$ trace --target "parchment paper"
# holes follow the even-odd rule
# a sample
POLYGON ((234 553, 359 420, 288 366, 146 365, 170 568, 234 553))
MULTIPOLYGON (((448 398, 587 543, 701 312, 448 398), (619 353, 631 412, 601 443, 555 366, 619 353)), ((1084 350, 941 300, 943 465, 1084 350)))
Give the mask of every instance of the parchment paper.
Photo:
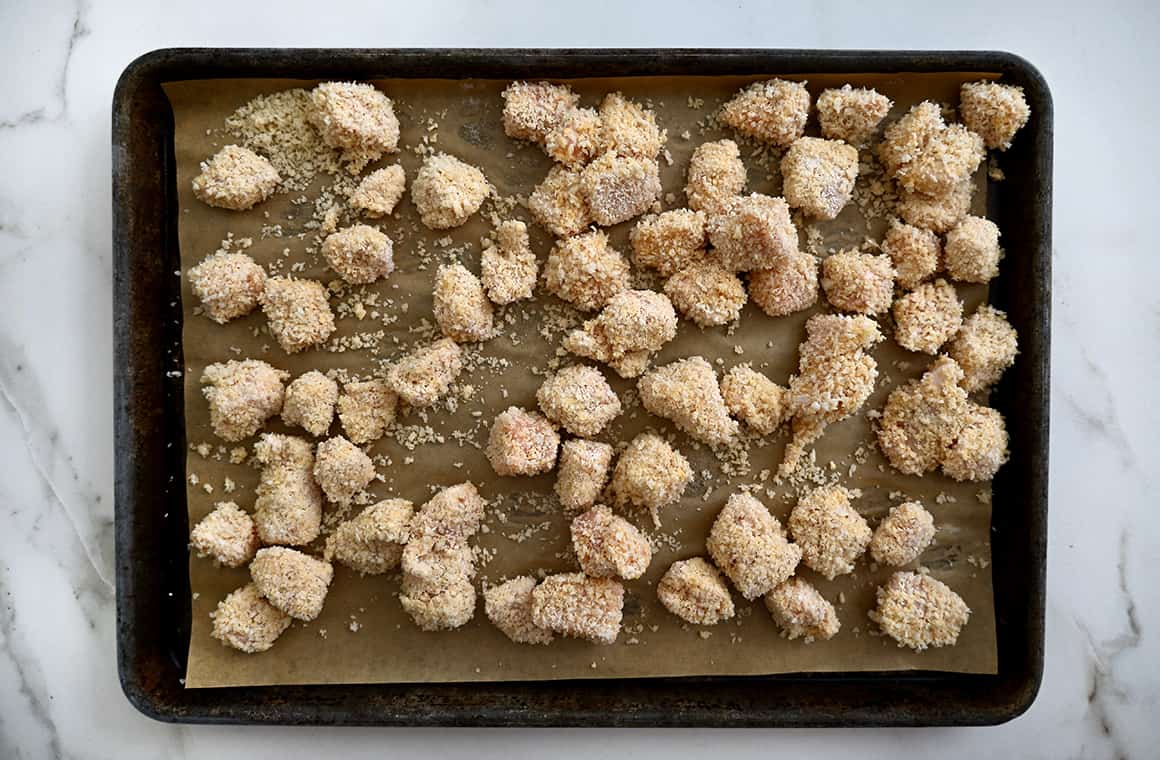
MULTIPOLYGON (((713 453, 678 434, 676 442, 698 473, 679 504, 665 509, 659 534, 640 513, 629 516, 659 542, 647 576, 626 584, 625 629, 612 647, 559 638, 547 648, 513 644, 485 619, 481 602, 471 623, 454 632, 420 632, 399 607, 397 574, 363 578, 339 566, 322 615, 313 623, 295 623, 267 653, 246 656, 210 638, 210 613, 226 594, 248 582, 248 571, 219 568, 191 555, 192 621, 186 687, 288 684, 557 679, 920 669, 978 673, 996 673, 996 644, 989 541, 989 484, 957 484, 942 476, 906 477, 892 470, 874 450, 866 411, 880 408, 892 387, 922 373, 929 360, 886 341, 874 351, 882 379, 863 412, 830 428, 815 448, 820 473, 864 494, 854 504, 874 526, 892 505, 917 497, 934 514, 939 533, 920 563, 962 595, 973 613, 956 646, 917 654, 876 633, 867 618, 876 587, 894 571, 860 559, 856 572, 829 582, 803 567, 800 572, 836 605, 843 629, 833 640, 808 644, 781 638, 763 606, 734 595, 738 616, 715 627, 686 626, 656 602, 655 583, 673 561, 705 553, 704 540, 715 514, 739 484, 762 484, 759 496, 784 523, 801 489, 761 471, 776 473, 787 435, 778 433, 751 449, 748 472, 725 478, 713 453)), ((490 503, 485 531, 476 541, 492 559, 481 565, 477 580, 492 583, 520 573, 573 570, 565 516, 552 498, 554 474, 533 478, 497 478, 481 452, 492 417, 511 403, 535 409, 534 395, 559 342, 559 333, 541 336, 542 302, 560 303, 538 295, 536 305, 518 304, 506 310, 510 325, 472 354, 509 360, 507 367, 482 366, 460 377, 457 410, 400 418, 400 426, 430 425, 444 440, 408 449, 389 436, 371 446, 387 482, 372 485, 375 500, 393 495, 424 503, 434 488, 472 479, 490 503), (477 391, 465 399, 464 384, 477 391)), ((187 472, 198 481, 187 485, 191 527, 223 499, 252 510, 258 471, 250 463, 232 464, 211 430, 198 378, 206 364, 231 358, 261 358, 292 373, 340 367, 365 377, 431 334, 431 287, 437 261, 460 260, 478 274, 480 237, 489 234, 492 203, 461 228, 435 234, 420 226, 408 197, 380 227, 395 240, 396 273, 366 290, 381 294, 378 318, 340 318, 338 336, 384 330, 378 350, 284 354, 268 334, 260 311, 222 327, 195 313, 196 301, 183 281, 186 426, 190 448, 187 472), (208 443, 208 458, 194 448, 208 443)), ((323 178, 306 193, 282 194, 246 214, 213 209, 195 200, 189 188, 200 162, 233 139, 222 130, 225 117, 255 96, 315 82, 263 80, 225 80, 167 84, 175 115, 182 272, 218 248, 227 234, 254 239, 247 253, 263 265, 328 282, 337 279, 315 252, 315 230, 302 233, 323 178), (263 225, 281 224, 283 236, 262 237, 263 225)), ((526 196, 551 165, 537 147, 516 144, 501 133, 499 93, 507 82, 386 80, 375 83, 397 101, 404 151, 381 162, 402 161, 409 185, 422 158, 410 148, 435 137, 434 147, 482 168, 501 196, 526 196)), ((747 80, 736 78, 574 80, 588 106, 612 89, 651 103, 667 131, 672 163, 661 162, 667 209, 684 206, 683 177, 688 158, 698 143, 730 135, 704 124, 718 105, 747 80)), ((748 361, 782 384, 795 368, 805 320, 823 307, 774 320, 748 304, 738 329, 699 329, 687 321, 653 364, 701 353, 721 370, 748 361)), ((826 86, 869 83, 895 99, 897 113, 924 98, 956 103, 959 84, 981 75, 805 76, 815 97, 826 86)), ((672 433, 670 424, 632 406, 599 438, 614 443, 627 440, 645 427, 672 433)), ((835 222, 821 225, 827 247, 861 242, 867 226, 852 203, 835 222)), ((749 191, 776 193, 781 179, 749 159, 749 191)), ((499 216, 528 220, 534 249, 542 262, 552 241, 519 206, 499 216)), ((987 293, 984 287, 959 287, 968 314, 987 293)), ((613 244, 627 254, 629 222, 612 230, 613 244)), ((606 372, 619 393, 635 386, 606 372)), ((266 429, 301 434, 272 419, 266 429)))

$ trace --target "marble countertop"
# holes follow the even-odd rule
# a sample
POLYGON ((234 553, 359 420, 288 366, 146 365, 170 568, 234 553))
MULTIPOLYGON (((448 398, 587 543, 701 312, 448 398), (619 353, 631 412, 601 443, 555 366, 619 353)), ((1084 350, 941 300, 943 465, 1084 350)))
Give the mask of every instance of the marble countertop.
POLYGON ((835 1, 763 5, 736 1, 712 9, 705 2, 549 4, 434 0, 419 4, 282 1, 274 18, 266 4, 213 0, 189 3, 8 0, 0 6, 0 405, 0 441, 7 463, 0 489, 0 757, 132 758, 252 756, 311 757, 341 748, 344 758, 435 752, 449 756, 506 757, 537 753, 549 740, 559 756, 764 753, 917 757, 1154 757, 1160 681, 1160 597, 1146 575, 1160 560, 1160 512, 1147 495, 1157 484, 1160 449, 1160 287, 1160 262, 1140 221, 1151 214, 1160 146, 1153 133, 1160 118, 1155 79, 1160 73, 1160 7, 1147 1, 1082 4, 983 2, 965 5, 835 1), (109 113, 113 83, 128 61, 151 48, 208 44, 218 46, 688 46, 1007 49, 1040 67, 1054 91, 1056 137, 1052 461, 1046 673, 1039 698, 1026 715, 1001 727, 978 729, 815 731, 484 731, 177 727, 155 723, 137 714, 119 692, 114 663, 112 500, 112 379, 109 113), (1115 302, 1115 317, 1091 310, 1115 302))

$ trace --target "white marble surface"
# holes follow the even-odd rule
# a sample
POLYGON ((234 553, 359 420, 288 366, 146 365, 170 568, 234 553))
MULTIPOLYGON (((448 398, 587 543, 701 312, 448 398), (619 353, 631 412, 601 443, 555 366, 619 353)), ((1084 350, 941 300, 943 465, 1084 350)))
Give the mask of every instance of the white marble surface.
POLYGON ((1160 484, 1160 400, 1155 379, 1160 373, 1160 262, 1145 220, 1154 215, 1157 146, 1160 7, 1151 2, 1027 3, 926 4, 841 2, 751 3, 639 2, 626 11, 610 0, 573 4, 482 2, 279 2, 276 19, 266 4, 216 0, 188 3, 5 0, 0 6, 0 446, 5 458, 0 500, 0 757, 128 758, 254 756, 311 757, 329 750, 351 758, 424 752, 483 757, 540 754, 548 743, 559 755, 718 753, 898 756, 1155 757, 1160 689, 1160 598, 1150 577, 1160 558, 1160 516, 1151 490, 1160 484), (118 691, 114 664, 112 560, 112 405, 109 108, 115 78, 133 57, 155 47, 207 44, 221 46, 718 46, 1009 49, 1039 65, 1054 90, 1056 111, 1055 240, 1052 477, 1046 677, 1039 698, 1026 716, 998 728, 900 731, 437 731, 175 727, 151 722, 134 712, 118 691))

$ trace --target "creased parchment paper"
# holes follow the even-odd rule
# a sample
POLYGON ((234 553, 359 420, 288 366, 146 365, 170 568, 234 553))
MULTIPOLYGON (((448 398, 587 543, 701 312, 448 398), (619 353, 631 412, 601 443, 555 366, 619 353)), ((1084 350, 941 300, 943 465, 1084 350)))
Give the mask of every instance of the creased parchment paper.
MULTIPOLYGON (((192 620, 186 687, 295 684, 557 679, 922 669, 975 673, 996 673, 996 642, 989 546, 989 484, 958 484, 936 474, 921 478, 898 475, 873 448, 867 411, 880 408, 891 388, 922 373, 929 358, 908 353, 888 340, 873 350, 883 377, 863 412, 830 428, 816 446, 816 463, 825 476, 863 492, 854 505, 874 526, 892 505, 917 497, 934 514, 939 534, 920 562, 965 598, 973 613, 956 646, 916 654, 877 634, 867 617, 876 589, 894 570, 860 560, 854 573, 829 582, 803 567, 799 571, 835 604, 843 628, 833 640, 809 644, 782 639, 760 601, 750 604, 734 593, 739 615, 716 627, 689 626, 665 611, 655 597, 655 583, 673 561, 705 553, 704 539, 717 512, 738 484, 762 484, 759 496, 784 523, 801 488, 773 481, 786 438, 783 432, 751 446, 747 471, 725 478, 713 453, 678 433, 675 440, 698 474, 679 504, 665 509, 659 534, 640 513, 629 518, 660 540, 646 577, 628 583, 623 632, 611 647, 561 638, 545 648, 513 644, 486 620, 480 601, 473 621, 457 631, 427 634, 417 629, 399 607, 397 574, 363 577, 339 566, 322 614, 313 623, 295 623, 268 653, 238 654, 210 637, 210 613, 225 595, 249 581, 246 569, 230 570, 191 556, 192 620)), ((407 448, 390 436, 373 444, 370 453, 390 458, 371 493, 425 502, 434 488, 471 479, 489 502, 486 530, 476 540, 492 559, 480 567, 476 585, 528 572, 573 570, 565 516, 552 498, 554 474, 533 478, 498 478, 480 451, 494 415, 511 403, 535 409, 535 394, 561 335, 541 336, 543 303, 560 303, 541 295, 535 305, 513 305, 502 335, 470 351, 481 368, 459 378, 456 410, 400 418, 408 442, 426 424, 443 440, 407 448)), ((195 312, 196 301, 183 281, 187 470, 190 525, 226 499, 252 510, 258 471, 248 463, 232 464, 210 429, 199 379, 206 364, 233 358, 261 358, 295 376, 310 369, 344 368, 362 377, 431 335, 431 289, 437 263, 459 259, 478 274, 480 238, 490 232, 491 203, 459 229, 434 233, 422 227, 408 196, 380 227, 395 240, 396 273, 365 290, 381 294, 374 316, 339 318, 338 336, 384 331, 376 350, 284 354, 268 334, 260 311, 222 327, 195 312)), ((330 282, 337 278, 315 252, 317 230, 302 233, 320 188, 333 180, 322 176, 306 193, 283 193, 245 214, 213 209, 195 200, 189 187, 200 163, 233 139, 222 130, 225 118, 256 95, 315 84, 309 81, 225 80, 167 84, 174 111, 182 272, 219 248, 227 235, 254 240, 247 253, 267 268, 330 282)), ((500 81, 383 80, 375 83, 396 101, 404 150, 380 164, 401 161, 409 185, 422 158, 412 148, 424 141, 483 169, 501 197, 526 196, 551 165, 536 146, 519 145, 502 135, 500 81)), ((682 207, 684 167, 697 144, 729 135, 703 123, 744 80, 737 78, 574 80, 586 106, 615 89, 652 104, 667 132, 671 164, 661 158, 666 208, 682 207)), ((724 370, 748 361, 782 384, 794 372, 805 319, 823 307, 774 320, 748 304, 737 330, 699 329, 686 320, 654 365, 700 353, 724 370)), ((980 75, 805 76, 815 97, 826 86, 869 83, 895 99, 895 115, 923 98, 956 103, 958 85, 980 75)), ((853 203, 835 221, 820 226, 827 248, 858 244, 867 232, 866 223, 853 203)), ((633 405, 600 438, 615 444, 647 428, 672 433, 670 424, 633 405)), ((778 174, 747 158, 750 191, 778 193, 778 174)), ((552 242, 519 206, 499 216, 528 220, 534 249, 542 263, 552 242)), ((986 294, 984 287, 959 287, 968 315, 986 294)), ((612 229, 613 244, 627 255, 629 222, 612 229)), ((606 373, 622 398, 635 384, 606 373)), ((272 419, 265 429, 301 434, 272 419)), ((883 219, 870 225, 879 236, 883 219)))

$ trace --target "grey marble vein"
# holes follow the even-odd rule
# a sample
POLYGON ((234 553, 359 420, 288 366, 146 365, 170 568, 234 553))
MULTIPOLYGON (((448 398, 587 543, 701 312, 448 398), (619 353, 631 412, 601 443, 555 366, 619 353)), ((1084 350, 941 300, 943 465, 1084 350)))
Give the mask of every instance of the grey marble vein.
MULTIPOLYGON (((42 729, 44 748, 54 759, 62 756, 59 732, 50 712, 47 690, 39 664, 32 654, 23 650, 20 641, 21 631, 18 627, 18 613, 11 601, 7 568, 0 566, 0 596, 4 597, 0 605, 0 657, 8 660, 16 678, 16 693, 23 698, 30 718, 42 729)), ((9 732, 5 726, 14 718, 8 709, 0 711, 0 753, 4 757, 22 757, 25 750, 30 750, 26 736, 9 741, 9 732)), ((15 711, 15 705, 8 708, 15 711)), ((39 753, 35 757, 46 756, 39 753)))
POLYGON ((68 88, 68 79, 73 56, 79 40, 89 34, 86 18, 88 13, 88 4, 86 0, 77 0, 74 9, 69 37, 67 38, 59 75, 53 89, 52 99, 57 108, 51 115, 48 105, 33 109, 8 120, 0 121, 0 129, 10 129, 45 123, 53 123, 67 118, 69 113, 68 88))

